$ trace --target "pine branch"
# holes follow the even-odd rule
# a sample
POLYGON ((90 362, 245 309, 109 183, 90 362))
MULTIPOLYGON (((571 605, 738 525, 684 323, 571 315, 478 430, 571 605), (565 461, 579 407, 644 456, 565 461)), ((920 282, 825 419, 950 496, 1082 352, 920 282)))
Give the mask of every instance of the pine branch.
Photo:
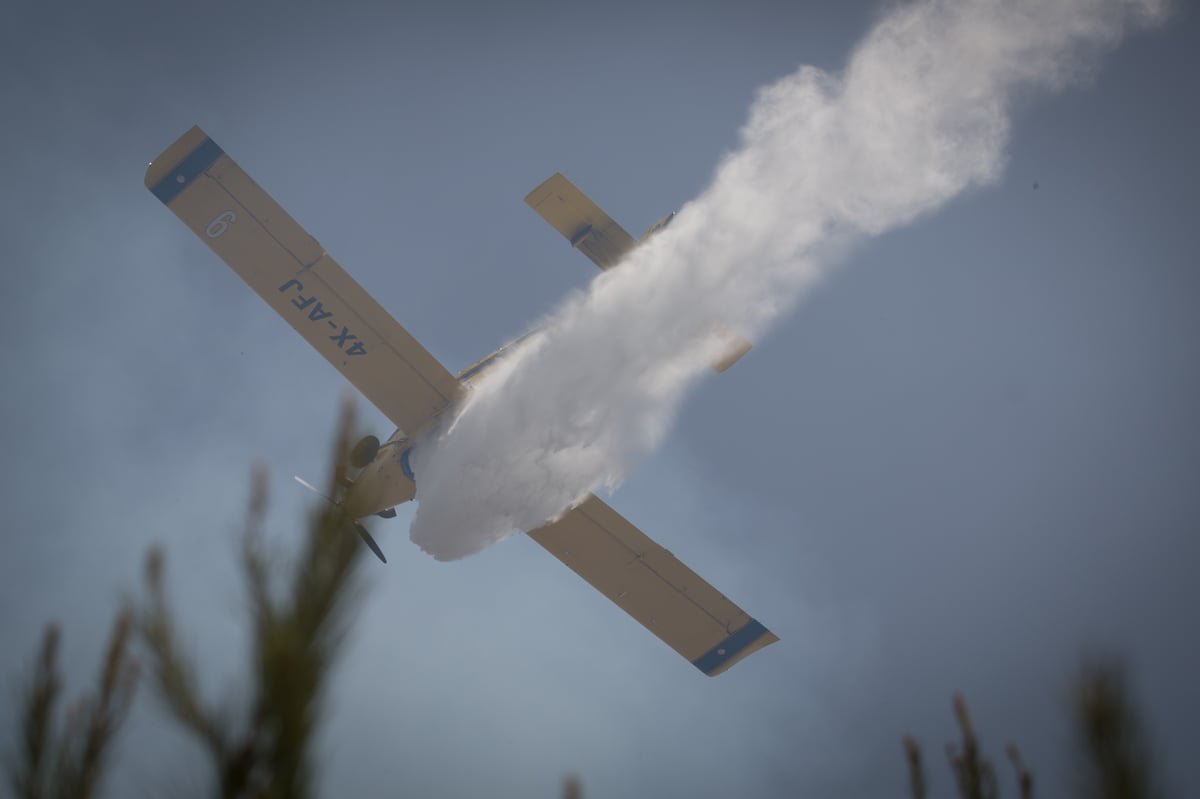
POLYGON ((57 663, 60 635, 57 625, 47 626, 21 714, 22 724, 20 753, 8 763, 9 779, 14 795, 20 799, 87 799, 97 793, 105 771, 106 759, 116 735, 131 705, 137 681, 137 668, 127 653, 132 621, 128 613, 120 613, 114 623, 95 694, 81 699, 71 708, 57 736, 54 721, 55 708, 62 693, 62 682, 57 663))
MULTIPOLYGON (((319 720, 324 687, 348 630, 362 548, 346 516, 338 506, 324 507, 314 516, 285 592, 276 592, 271 567, 262 544, 262 525, 267 496, 265 475, 255 471, 242 549, 242 570, 251 602, 251 696, 244 718, 234 725, 220 723, 218 714, 207 708, 199 695, 192 665, 179 649, 163 586, 161 554, 152 553, 147 566, 148 600, 142 612, 139 626, 154 664, 159 694, 174 717, 204 742, 211 759, 216 782, 223 797, 271 797, 304 799, 310 795, 313 775, 311 750, 319 720)), ((329 496, 336 496, 342 488, 355 419, 349 404, 343 411, 329 482, 329 496)))
POLYGON ((22 799, 41 799, 45 798, 46 771, 52 733, 54 706, 61 691, 61 679, 57 670, 57 657, 60 635, 57 625, 51 624, 45 630, 30 685, 26 693, 21 723, 21 750, 8 765, 11 786, 15 797, 22 799))
POLYGON ((563 799, 583 799, 583 793, 580 779, 576 775, 571 775, 566 778, 564 782, 563 799))
POLYGON ((1032 799, 1033 778, 1031 774, 1025 765, 1023 760, 1017 747, 1014 743, 1010 743, 1006 750, 1010 761, 1016 771, 1021 799, 1032 799))
POLYGON ((989 761, 982 757, 979 745, 965 700, 961 693, 955 693, 953 697, 954 712, 962 733, 962 743, 961 754, 952 744, 947 746, 947 753, 951 768, 955 776, 960 795, 964 799, 996 799, 998 789, 994 769, 989 761))
POLYGON ((1085 775, 1082 795, 1099 799, 1152 799, 1161 795, 1153 784, 1151 764, 1139 716, 1130 698, 1122 669, 1114 662, 1091 662, 1085 665, 1078 681, 1075 695, 1078 729, 1085 762, 1085 775))
POLYGON ((926 792, 925 779, 919 745, 913 736, 907 734, 902 738, 910 777, 910 788, 913 799, 924 799, 926 792))

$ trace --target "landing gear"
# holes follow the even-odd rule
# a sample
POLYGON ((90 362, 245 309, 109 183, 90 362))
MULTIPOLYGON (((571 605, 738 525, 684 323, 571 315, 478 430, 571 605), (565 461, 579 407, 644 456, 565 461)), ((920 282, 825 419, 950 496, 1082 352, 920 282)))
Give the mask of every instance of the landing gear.
POLYGON ((349 460, 352 467, 360 469, 366 467, 375 457, 380 447, 380 442, 378 438, 372 435, 368 435, 358 441, 351 451, 349 460))

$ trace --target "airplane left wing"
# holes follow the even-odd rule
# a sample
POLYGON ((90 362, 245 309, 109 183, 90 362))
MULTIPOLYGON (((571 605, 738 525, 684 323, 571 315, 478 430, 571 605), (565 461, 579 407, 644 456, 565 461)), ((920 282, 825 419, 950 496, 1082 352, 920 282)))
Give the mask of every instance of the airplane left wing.
POLYGON ((529 536, 705 674, 714 677, 757 650, 777 641, 778 637, 600 499, 593 495, 555 522, 529 532, 529 536))
POLYGON ((323 248, 198 127, 193 127, 163 152, 146 170, 145 185, 182 221, 392 422, 411 435, 432 420, 456 399, 463 389, 457 380, 334 261, 323 248))

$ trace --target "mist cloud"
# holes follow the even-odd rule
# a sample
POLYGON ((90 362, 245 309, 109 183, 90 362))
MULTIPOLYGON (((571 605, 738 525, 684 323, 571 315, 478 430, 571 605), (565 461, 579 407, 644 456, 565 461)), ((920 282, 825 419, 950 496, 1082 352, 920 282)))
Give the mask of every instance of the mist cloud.
POLYGON ((721 320, 755 341, 860 241, 909 223, 969 188, 995 181, 1001 173, 1014 97, 1031 89, 1058 90, 1084 79, 1104 48, 1114 45, 1129 28, 1161 21, 1168 9, 1165 0, 929 0, 896 8, 883 15, 854 51, 844 72, 836 75, 806 66, 758 92, 736 150, 722 160, 708 189, 682 209, 670 226, 584 290, 567 297, 513 353, 481 377, 455 417, 423 438, 414 451, 418 507, 411 529, 412 541, 440 560, 460 559, 520 529, 535 529, 602 487, 612 490, 668 432, 680 402, 722 353, 721 320))

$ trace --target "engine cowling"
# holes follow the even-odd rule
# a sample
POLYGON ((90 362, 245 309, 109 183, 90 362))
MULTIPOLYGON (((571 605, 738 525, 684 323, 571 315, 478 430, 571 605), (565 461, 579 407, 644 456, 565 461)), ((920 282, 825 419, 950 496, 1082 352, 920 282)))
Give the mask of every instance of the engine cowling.
POLYGON ((394 507, 415 498, 415 484, 409 459, 412 447, 408 439, 398 431, 387 443, 378 447, 374 455, 349 487, 342 500, 342 505, 353 518, 362 518, 394 507))
POLYGON ((355 468, 360 469, 365 468, 376 456, 380 448, 380 441, 375 435, 368 435, 359 440, 355 445, 351 451, 349 457, 350 464, 355 468))

